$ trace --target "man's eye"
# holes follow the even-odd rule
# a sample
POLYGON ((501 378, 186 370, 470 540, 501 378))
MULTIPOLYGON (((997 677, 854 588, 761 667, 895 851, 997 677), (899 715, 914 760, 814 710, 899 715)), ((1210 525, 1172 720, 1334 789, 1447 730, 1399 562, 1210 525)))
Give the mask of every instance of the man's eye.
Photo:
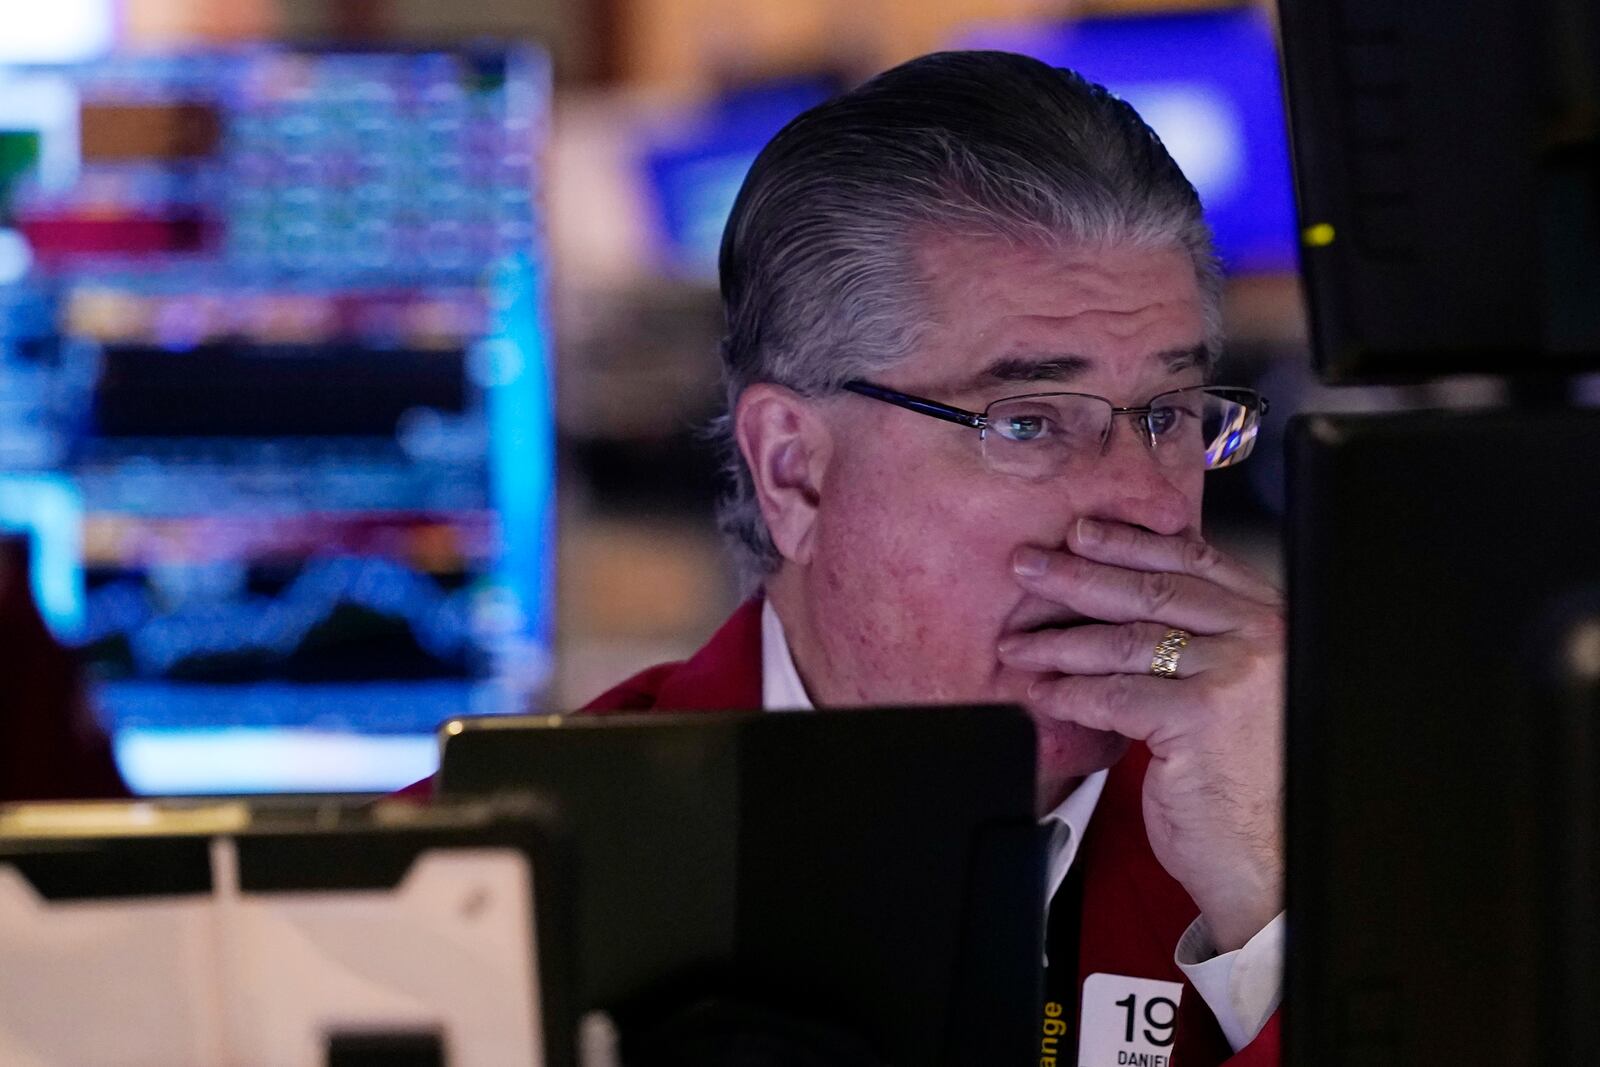
POLYGON ((1152 410, 1148 416, 1148 423, 1150 431, 1153 436, 1161 436, 1170 434, 1182 428, 1189 413, 1178 407, 1160 407, 1152 410))
POLYGON ((1023 443, 1036 441, 1049 435, 1053 428, 1052 420, 1042 415, 1015 415, 1003 417, 995 426, 996 431, 1007 440, 1023 443))

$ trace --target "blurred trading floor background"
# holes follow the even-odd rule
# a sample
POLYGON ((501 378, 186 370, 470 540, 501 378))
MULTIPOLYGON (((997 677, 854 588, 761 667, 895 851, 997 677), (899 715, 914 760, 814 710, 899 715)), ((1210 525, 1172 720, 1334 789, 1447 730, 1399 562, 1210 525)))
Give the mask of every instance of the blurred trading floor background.
MULTIPOLYGON (((1274 405, 1256 460, 1208 484, 1208 522, 1216 540, 1275 569, 1284 418, 1301 407, 1385 407, 1400 393, 1326 392, 1310 378, 1272 13, 1267 6, 1150 0, 470 0, 0 0, 0 531, 6 538, 0 600, 3 674, 38 648, 65 646, 80 675, 10 699, 5 715, 92 717, 109 731, 123 775, 137 791, 389 789, 431 772, 434 723, 455 713, 571 709, 643 665, 691 652, 740 597, 710 519, 718 467, 701 434, 720 406, 715 250, 730 201, 756 149, 796 112, 892 63, 942 47, 1004 47, 1084 70, 1139 106, 1202 192, 1228 268, 1226 379, 1260 387, 1274 405)), ((1406 397, 1455 405, 1493 401, 1493 386, 1470 382, 1406 397)))

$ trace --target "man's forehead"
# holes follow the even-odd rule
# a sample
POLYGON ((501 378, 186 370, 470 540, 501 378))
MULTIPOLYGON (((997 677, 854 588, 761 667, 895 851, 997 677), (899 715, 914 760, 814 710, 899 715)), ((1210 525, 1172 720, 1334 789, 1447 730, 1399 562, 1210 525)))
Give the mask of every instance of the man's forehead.
POLYGON ((1091 311, 1134 312, 1142 305, 1138 294, 1157 290, 1175 296, 1179 291, 1198 299, 1199 293, 1192 260, 1184 249, 1174 246, 1147 247, 1126 243, 1080 243, 1014 239, 993 236, 928 233, 916 242, 917 260, 925 284, 935 295, 949 296, 980 289, 999 296, 1023 288, 1052 290, 1057 315, 1091 311))
POLYGON ((921 247, 935 332, 923 369, 925 382, 937 381, 945 391, 965 393, 1008 382, 1069 381, 1091 377, 1158 381, 1208 364, 1201 296, 1192 261, 1179 249, 1044 247, 971 237, 930 241, 921 247))

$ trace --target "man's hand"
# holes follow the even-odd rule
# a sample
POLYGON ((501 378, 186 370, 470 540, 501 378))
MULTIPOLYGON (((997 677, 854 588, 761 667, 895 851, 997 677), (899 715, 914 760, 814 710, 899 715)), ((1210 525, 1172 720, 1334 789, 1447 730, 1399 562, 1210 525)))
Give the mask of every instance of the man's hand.
POLYGON ((1033 713, 1116 733, 1147 743, 1153 757, 1143 788, 1144 817, 1154 854, 1197 903, 1219 951, 1238 949, 1282 909, 1282 746, 1284 635, 1282 596, 1270 583, 1201 541, 1159 535, 1124 524, 1079 520, 1063 554, 1022 548, 1015 559, 1018 580, 1033 594, 1104 622, 1008 638, 1000 647, 1001 660, 1015 667, 1056 672, 1031 686, 1028 699, 1033 713), (1157 645, 1174 627, 1194 634, 1179 656, 1175 677, 1161 678, 1150 672, 1157 645))

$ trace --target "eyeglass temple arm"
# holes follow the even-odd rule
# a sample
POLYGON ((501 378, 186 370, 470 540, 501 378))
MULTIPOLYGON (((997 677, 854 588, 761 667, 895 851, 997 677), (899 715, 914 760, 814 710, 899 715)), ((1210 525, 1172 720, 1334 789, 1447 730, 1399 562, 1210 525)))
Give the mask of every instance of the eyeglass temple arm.
POLYGON ((983 428, 987 421, 982 414, 886 388, 861 380, 856 380, 847 383, 842 387, 846 390, 946 421, 952 422, 971 428, 983 428))

